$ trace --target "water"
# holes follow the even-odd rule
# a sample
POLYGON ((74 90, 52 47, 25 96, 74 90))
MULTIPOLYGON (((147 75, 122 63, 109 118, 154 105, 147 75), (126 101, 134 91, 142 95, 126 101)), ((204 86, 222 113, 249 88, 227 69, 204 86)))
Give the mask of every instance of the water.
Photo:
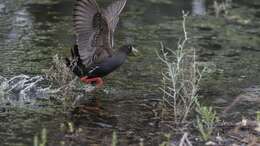
MULTIPOLYGON (((33 137, 39 134, 43 127, 48 130, 48 139, 49 145, 59 145, 61 141, 68 145, 105 144, 110 143, 113 130, 117 130, 121 144, 138 144, 141 138, 145 139, 145 144, 150 145, 160 143, 162 133, 169 131, 169 127, 161 123, 156 115, 157 111, 153 110, 158 106, 158 101, 162 95, 159 89, 161 85, 161 65, 154 51, 159 48, 161 40, 169 47, 175 48, 176 42, 182 35, 181 20, 182 10, 190 11, 192 16, 187 22, 187 28, 193 43, 198 51, 199 61, 213 64, 215 71, 202 82, 201 95, 215 104, 221 110, 238 96, 245 96, 249 95, 253 97, 257 94, 260 81, 259 72, 260 56, 259 23, 258 11, 259 4, 257 0, 251 2, 245 1, 235 2, 234 7, 229 13, 231 18, 215 18, 211 2, 204 0, 162 0, 158 1, 150 0, 144 1, 130 0, 120 22, 116 36, 116 47, 130 41, 135 44, 142 54, 136 57, 132 57, 117 71, 105 78, 105 87, 94 95, 100 98, 102 106, 106 110, 100 115, 91 113, 80 115, 67 115, 59 105, 43 101, 37 102, 38 107, 24 105, 19 107, 3 104, 0 109, 0 137, 1 145, 32 145, 33 137), (59 128, 69 123, 73 124, 77 130, 82 132, 70 133, 59 128)), ((0 0, 0 76, 1 86, 4 87, 5 94, 1 104, 10 102, 15 103, 35 103, 35 99, 43 99, 51 97, 45 93, 50 92, 48 85, 44 84, 43 72, 50 67, 52 58, 56 53, 64 56, 69 55, 69 49, 72 45, 72 30, 71 17, 73 0, 45 0, 40 2, 33 0, 0 0)), ((250 98, 244 98, 252 108, 248 108, 243 102, 232 108, 235 117, 242 116, 237 114, 239 107, 243 107, 243 114, 250 115, 259 107, 258 101, 250 98)))

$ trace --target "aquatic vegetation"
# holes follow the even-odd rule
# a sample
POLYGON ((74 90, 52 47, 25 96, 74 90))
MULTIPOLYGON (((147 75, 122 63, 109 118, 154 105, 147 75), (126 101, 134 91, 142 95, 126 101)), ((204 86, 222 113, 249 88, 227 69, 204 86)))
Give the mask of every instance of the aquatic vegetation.
POLYGON ((144 139, 142 137, 140 140, 139 146, 144 146, 144 139))
POLYGON ((196 110, 198 114, 196 117, 197 120, 195 126, 196 128, 199 132, 202 140, 207 141, 208 141, 210 137, 211 137, 216 124, 219 120, 219 119, 215 110, 211 107, 204 106, 198 105, 197 106, 196 110))
POLYGON ((185 132, 182 137, 180 141, 178 146, 192 146, 192 144, 188 138, 188 134, 189 133, 185 132))
POLYGON ((256 114, 256 121, 259 122, 260 122, 260 111, 257 111, 256 114))
POLYGON ((111 146, 117 146, 118 140, 116 132, 114 131, 112 135, 112 142, 111 146))
POLYGON ((53 55, 53 60, 52 65, 48 71, 46 71, 45 75, 48 81, 53 84, 50 86, 54 86, 56 91, 57 91, 56 98, 57 99, 61 101, 65 108, 65 109, 69 109, 74 107, 78 99, 79 100, 83 95, 84 97, 85 90, 91 91, 95 87, 90 86, 86 86, 86 87, 82 84, 78 80, 69 69, 64 62, 62 58, 57 55, 55 55, 54 57, 53 55))
POLYGON ((257 127, 254 129, 259 132, 260 132, 260 111, 257 111, 256 113, 256 117, 257 127))
POLYGON ((164 134, 164 135, 166 139, 166 141, 164 141, 158 146, 170 146, 171 140, 171 134, 164 134))
POLYGON ((64 62, 62 58, 61 59, 58 55, 54 55, 56 56, 53 56, 52 63, 53 64, 50 68, 46 73, 46 78, 54 84, 57 84, 57 86, 61 87, 65 85, 71 84, 71 81, 73 81, 75 77, 71 72, 64 62))
POLYGON ((171 134, 164 134, 164 137, 167 139, 164 141, 160 144, 158 145, 161 146, 192 146, 192 144, 188 137, 190 135, 186 132, 185 131, 179 141, 173 141, 171 138, 171 134))
POLYGON ((183 12, 183 24, 182 22, 183 27, 184 39, 181 41, 179 41, 176 51, 172 49, 167 48, 161 43, 161 49, 162 55, 158 55, 160 59, 166 66, 166 71, 163 72, 163 79, 164 87, 160 89, 164 92, 163 101, 164 107, 169 107, 173 109, 173 113, 175 122, 182 122, 186 121, 188 117, 192 112, 194 108, 194 104, 198 99, 198 95, 199 85, 202 78, 203 73, 207 70, 204 66, 201 67, 196 60, 196 53, 194 48, 188 49, 186 46, 188 40, 189 40, 186 29, 186 19, 188 14, 183 12))
POLYGON ((33 144, 34 142, 33 146, 46 146, 47 144, 47 129, 45 128, 43 128, 40 135, 40 136, 40 140, 38 135, 36 135, 34 137, 34 141, 33 144))

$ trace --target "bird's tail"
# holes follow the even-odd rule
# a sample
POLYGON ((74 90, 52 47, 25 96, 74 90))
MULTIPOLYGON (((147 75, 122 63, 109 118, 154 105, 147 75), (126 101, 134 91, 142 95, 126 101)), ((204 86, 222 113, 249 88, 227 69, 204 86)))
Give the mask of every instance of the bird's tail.
POLYGON ((65 58, 65 63, 68 68, 70 68, 71 71, 75 73, 74 74, 80 77, 84 75, 84 67, 85 69, 84 65, 83 65, 79 55, 78 46, 76 43, 72 49, 71 47, 71 58, 65 58))

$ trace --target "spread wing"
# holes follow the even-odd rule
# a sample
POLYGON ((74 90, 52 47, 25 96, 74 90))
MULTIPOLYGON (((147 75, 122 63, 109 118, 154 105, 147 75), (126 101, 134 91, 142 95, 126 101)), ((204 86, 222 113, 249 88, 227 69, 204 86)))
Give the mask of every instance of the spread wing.
POLYGON ((113 3, 105 10, 101 10, 95 0, 77 0, 74 10, 74 19, 73 21, 76 34, 78 49, 79 55, 82 62, 86 67, 90 66, 94 63, 97 63, 107 57, 112 55, 113 39, 114 32, 117 24, 119 20, 119 15, 124 7, 127 0, 119 0, 113 3))
POLYGON ((103 17, 101 13, 101 11, 98 5, 95 0, 78 0, 76 3, 74 10, 74 17, 73 21, 74 25, 74 29, 76 33, 76 37, 78 48, 79 55, 81 60, 83 64, 87 67, 94 63, 98 58, 100 56, 107 56, 108 53, 104 53, 104 49, 106 49, 106 46, 110 46, 108 44, 109 40, 108 25, 106 21, 103 17))
POLYGON ((119 20, 119 16, 126 4, 127 0, 118 0, 116 1, 111 4, 104 10, 103 11, 106 19, 108 23, 109 30, 110 30, 109 32, 110 44, 112 48, 114 45, 114 33, 119 20))

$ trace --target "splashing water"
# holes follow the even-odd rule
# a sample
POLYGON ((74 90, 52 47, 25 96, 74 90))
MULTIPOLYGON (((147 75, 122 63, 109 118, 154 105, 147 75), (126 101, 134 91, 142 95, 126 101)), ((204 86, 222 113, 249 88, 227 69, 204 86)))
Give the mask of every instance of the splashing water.
POLYGON ((31 77, 27 75, 19 75, 9 79, 3 78, 5 77, 0 76, 0 103, 3 104, 15 104, 17 105, 33 103, 36 99, 47 99, 50 93, 54 93, 56 92, 55 88, 53 91, 50 87, 51 86, 44 87, 44 83, 43 85, 44 80, 45 80, 43 76, 37 76, 31 77))
POLYGON ((61 93, 66 92, 63 90, 70 90, 71 94, 69 96, 74 96, 74 91, 76 94, 74 101, 73 99, 73 104, 76 104, 82 97, 86 97, 85 94, 86 92, 90 92, 94 90, 95 88, 94 86, 88 85, 81 86, 77 85, 76 84, 75 80, 70 81, 68 84, 63 87, 53 88, 50 84, 51 81, 44 77, 45 76, 39 76, 41 75, 31 77, 31 76, 26 75, 22 74, 23 75, 18 75, 8 79, 2 76, 0 76, 0 105, 25 105, 30 104, 34 105, 35 101, 38 99, 49 99, 50 96, 53 95, 58 98, 60 96, 61 96, 61 100, 64 100, 63 97, 68 95, 69 93, 65 95, 61 93), (69 87, 70 89, 67 88, 69 87))

